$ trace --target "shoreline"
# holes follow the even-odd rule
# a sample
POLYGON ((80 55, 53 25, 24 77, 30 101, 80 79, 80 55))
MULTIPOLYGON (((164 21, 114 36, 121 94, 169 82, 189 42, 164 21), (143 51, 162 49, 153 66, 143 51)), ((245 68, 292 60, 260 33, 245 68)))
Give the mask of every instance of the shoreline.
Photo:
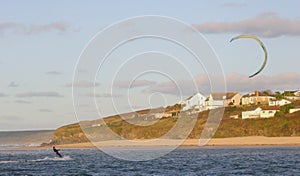
MULTIPOLYGON (((294 137, 275 137, 253 136, 245 137, 221 138, 213 138, 205 145, 199 145, 199 139, 188 139, 183 142, 180 146, 189 147, 187 146, 196 147, 200 147, 219 146, 230 147, 230 146, 234 147, 255 146, 300 146, 300 136, 294 137)), ((173 140, 156 140, 155 141, 149 140, 135 140, 130 143, 118 140, 116 141, 105 141, 96 143, 97 146, 108 148, 129 147, 163 147, 161 146, 168 147, 176 146, 183 141, 177 140, 173 140)), ((54 145, 58 148, 70 149, 74 149, 79 148, 79 149, 86 148, 97 148, 93 143, 84 143, 66 144, 54 145)), ((37 146, 19 147, 3 148, 3 150, 7 150, 40 149, 48 149, 53 147, 49 145, 50 146, 37 146)))

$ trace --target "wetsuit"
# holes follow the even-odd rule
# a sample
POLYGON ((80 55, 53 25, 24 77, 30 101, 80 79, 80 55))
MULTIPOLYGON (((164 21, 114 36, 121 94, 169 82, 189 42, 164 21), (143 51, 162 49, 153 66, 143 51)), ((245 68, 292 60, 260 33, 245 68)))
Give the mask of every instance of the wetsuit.
POLYGON ((62 156, 59 152, 59 149, 56 149, 53 145, 53 150, 58 156, 62 158, 62 156))

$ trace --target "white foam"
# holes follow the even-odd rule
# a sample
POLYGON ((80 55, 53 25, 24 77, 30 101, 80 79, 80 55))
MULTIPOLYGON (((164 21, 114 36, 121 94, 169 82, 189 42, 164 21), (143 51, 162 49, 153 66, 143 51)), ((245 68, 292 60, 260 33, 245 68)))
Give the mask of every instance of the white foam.
POLYGON ((42 159, 31 160, 27 160, 32 162, 41 161, 63 161, 72 160, 72 158, 71 157, 66 155, 66 156, 61 157, 63 158, 57 157, 46 157, 42 159))
POLYGON ((0 164, 15 163, 20 162, 18 161, 0 161, 0 164))
POLYGON ((61 157, 63 158, 57 157, 46 157, 41 159, 29 160, 18 160, 4 161, 0 161, 0 164, 14 163, 23 162, 34 162, 49 161, 61 161, 74 160, 71 157, 66 155, 67 156, 61 157))

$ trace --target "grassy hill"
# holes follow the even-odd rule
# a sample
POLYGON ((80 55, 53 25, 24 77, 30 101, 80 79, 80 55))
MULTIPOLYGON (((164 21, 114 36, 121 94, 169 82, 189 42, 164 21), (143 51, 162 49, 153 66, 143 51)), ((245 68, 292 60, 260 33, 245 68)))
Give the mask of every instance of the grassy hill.
MULTIPOLYGON (((218 129, 213 137, 216 138, 237 137, 250 136, 265 136, 269 137, 282 136, 300 136, 300 111, 292 114, 289 114, 282 112, 276 117, 265 119, 250 119, 242 120, 241 118, 235 119, 230 118, 231 115, 241 114, 241 112, 253 107, 227 107, 225 109, 223 118, 218 129)), ((146 116, 149 110, 138 111, 141 116, 137 116, 131 117, 132 114, 127 114, 128 119, 124 120, 118 115, 104 118, 106 125, 113 131, 120 136, 127 139, 151 139, 160 137, 168 132, 176 123, 180 119, 177 117, 166 117, 155 121, 155 119, 145 121, 144 117, 146 116), (131 122, 141 122, 144 126, 133 125, 131 122), (153 125, 145 126, 148 124, 152 124, 153 125)), ((81 126, 77 123, 58 128, 54 133, 51 144, 60 144, 73 143, 88 142, 88 140, 80 127, 81 126)), ((199 138, 205 125, 210 111, 205 111, 200 113, 195 119, 188 115, 183 115, 180 120, 187 123, 196 119, 195 125, 188 138, 199 138)), ((83 123, 84 131, 91 135, 95 134, 102 140, 109 139, 110 136, 105 132, 103 124, 96 126, 91 125, 97 123, 97 120, 83 123)), ((183 137, 179 135, 186 129, 180 127, 171 138, 178 139, 183 137)), ((167 111, 173 110, 180 107, 177 107, 172 106, 167 108, 167 111)), ((300 101, 294 103, 289 106, 300 106, 300 101)), ((281 111, 286 111, 287 107, 283 107, 281 111)))

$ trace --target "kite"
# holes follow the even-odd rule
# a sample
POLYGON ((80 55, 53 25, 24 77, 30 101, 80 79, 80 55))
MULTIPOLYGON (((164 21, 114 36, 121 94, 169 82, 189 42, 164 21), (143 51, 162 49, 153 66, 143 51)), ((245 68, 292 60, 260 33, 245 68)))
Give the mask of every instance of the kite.
POLYGON ((264 60, 263 64, 259 70, 255 73, 249 76, 249 78, 251 78, 255 76, 261 72, 264 68, 266 66, 268 55, 267 51, 265 46, 261 40, 255 36, 250 35, 246 34, 242 34, 244 35, 240 35, 231 39, 230 42, 231 42, 237 39, 244 38, 248 38, 256 40, 260 45, 262 48, 264 52, 264 60))

